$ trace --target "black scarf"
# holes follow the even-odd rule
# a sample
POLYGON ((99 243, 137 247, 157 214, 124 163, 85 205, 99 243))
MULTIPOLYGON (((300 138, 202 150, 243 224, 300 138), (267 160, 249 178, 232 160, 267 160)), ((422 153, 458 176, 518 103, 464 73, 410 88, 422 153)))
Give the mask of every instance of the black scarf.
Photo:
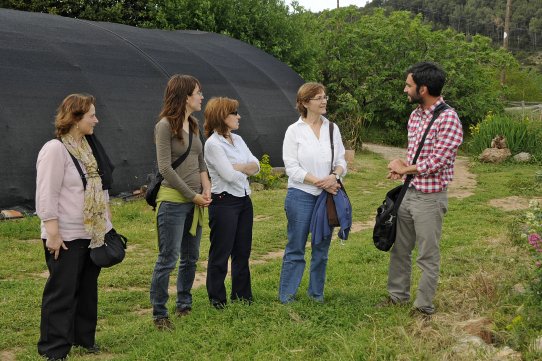
POLYGON ((112 188, 113 180, 112 174, 114 169, 114 166, 108 156, 105 150, 100 142, 94 134, 85 136, 91 148, 98 165, 98 171, 100 175, 102 182, 102 187, 104 190, 112 188))

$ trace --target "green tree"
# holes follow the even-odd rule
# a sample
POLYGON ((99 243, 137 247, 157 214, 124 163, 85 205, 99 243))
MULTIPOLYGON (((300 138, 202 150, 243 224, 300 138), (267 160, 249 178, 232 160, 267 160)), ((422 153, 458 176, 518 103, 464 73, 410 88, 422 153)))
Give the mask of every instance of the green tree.
POLYGON ((331 95, 330 112, 336 120, 345 127, 352 123, 359 123, 359 117, 366 124, 378 125, 391 130, 402 129, 412 108, 403 93, 405 72, 408 67, 420 61, 434 61, 440 63, 447 72, 448 80, 444 90, 444 97, 458 111, 465 125, 478 122, 491 110, 498 112, 502 110, 501 93, 497 75, 501 68, 517 64, 509 53, 494 49, 489 38, 476 35, 471 39, 450 29, 442 31, 432 31, 430 25, 424 23, 421 16, 414 17, 408 12, 393 12, 388 17, 382 9, 369 16, 361 14, 353 7, 321 13, 320 18, 328 30, 322 33, 323 56, 321 62, 323 69, 323 82, 327 85, 331 95))

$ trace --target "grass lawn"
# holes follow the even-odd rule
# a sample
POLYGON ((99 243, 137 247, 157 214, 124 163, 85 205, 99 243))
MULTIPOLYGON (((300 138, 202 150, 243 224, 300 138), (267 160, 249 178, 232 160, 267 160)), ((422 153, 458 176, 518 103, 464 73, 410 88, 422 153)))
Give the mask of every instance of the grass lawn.
MULTIPOLYGON (((529 348, 530 341, 542 335, 542 306, 531 293, 513 293, 513 286, 521 282, 527 288, 532 269, 528 247, 512 241, 509 230, 522 211, 506 211, 489 205, 490 200, 514 195, 528 198, 541 195, 541 188, 532 181, 536 165, 473 165, 470 170, 477 175, 477 186, 474 195, 461 200, 450 198, 441 244, 442 254, 441 278, 435 301, 438 313, 429 321, 409 316, 409 306, 378 309, 373 306, 385 295, 389 255, 373 247, 370 228, 353 233, 344 245, 334 240, 330 250, 324 304, 311 302, 306 295, 308 277, 306 272, 296 302, 285 306, 276 301, 281 258, 268 256, 284 249, 286 242, 286 220, 283 209, 285 189, 253 193, 255 212, 253 251, 252 282, 255 301, 252 305, 230 304, 221 312, 209 306, 204 285, 194 290, 194 307, 191 316, 172 319, 176 327, 172 333, 155 331, 152 323, 148 289, 157 251, 153 211, 142 200, 126 203, 115 199, 112 207, 115 228, 130 239, 127 257, 120 265, 102 271, 99 280, 99 315, 97 340, 104 351, 99 355, 86 355, 79 349, 72 349, 71 360, 490 360, 494 352, 483 347, 468 351, 457 351, 459 340, 466 335, 462 326, 469 320, 485 317, 490 320, 489 331, 494 346, 499 349, 509 346, 522 353, 524 359, 535 360, 542 357, 529 348)), ((33 218, 0 222, 0 360, 39 360, 36 349, 39 332, 41 295, 47 274, 39 233, 39 219, 33 218)), ((373 218, 376 208, 393 182, 385 180, 386 161, 371 153, 364 152, 357 155, 353 171, 346 177, 345 186, 354 206, 354 222, 363 223, 373 218)), ((209 229, 204 227, 198 272, 205 269, 209 245, 209 229)), ((413 292, 420 273, 415 266, 413 292)), ((175 294, 170 294, 169 307, 173 311, 175 294)))

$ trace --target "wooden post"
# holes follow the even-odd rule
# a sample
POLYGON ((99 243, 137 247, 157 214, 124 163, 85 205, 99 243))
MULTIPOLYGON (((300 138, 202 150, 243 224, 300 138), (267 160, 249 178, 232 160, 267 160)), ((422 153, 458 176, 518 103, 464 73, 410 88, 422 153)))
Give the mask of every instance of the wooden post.
MULTIPOLYGON (((503 39, 503 49, 508 50, 509 39, 511 10, 511 6, 512 0, 507 0, 505 18, 504 30, 503 39)), ((506 80, 506 73, 504 68, 501 72, 501 85, 504 85, 506 80)))

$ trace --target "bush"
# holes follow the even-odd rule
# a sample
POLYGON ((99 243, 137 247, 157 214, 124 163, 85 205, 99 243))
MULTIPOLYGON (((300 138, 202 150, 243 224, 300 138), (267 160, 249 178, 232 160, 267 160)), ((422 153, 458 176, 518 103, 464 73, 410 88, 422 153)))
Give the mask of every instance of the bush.
POLYGON ((540 300, 542 300, 542 209, 538 201, 532 199, 529 210, 525 215, 525 222, 527 226, 526 232, 522 233, 522 238, 527 240, 528 244, 530 245, 530 249, 533 256, 533 261, 535 270, 535 274, 532 281, 532 289, 535 296, 540 300))
POLYGON ((269 155, 264 154, 260 162, 260 172, 257 174, 250 177, 250 181, 253 182, 259 183, 263 185, 265 189, 274 189, 279 187, 280 183, 280 177, 273 174, 272 167, 270 163, 269 155))
POLYGON ((492 139, 499 135, 503 135, 506 139, 506 143, 512 154, 516 154, 520 152, 528 152, 540 161, 542 158, 542 148, 540 145, 542 141, 541 133, 535 123, 528 118, 516 119, 508 115, 502 114, 497 115, 489 113, 484 119, 475 126, 470 126, 471 138, 468 145, 468 151, 474 155, 480 154, 485 149, 490 147, 492 139))

